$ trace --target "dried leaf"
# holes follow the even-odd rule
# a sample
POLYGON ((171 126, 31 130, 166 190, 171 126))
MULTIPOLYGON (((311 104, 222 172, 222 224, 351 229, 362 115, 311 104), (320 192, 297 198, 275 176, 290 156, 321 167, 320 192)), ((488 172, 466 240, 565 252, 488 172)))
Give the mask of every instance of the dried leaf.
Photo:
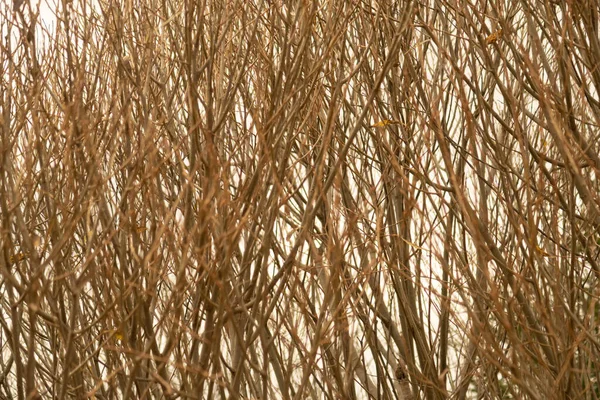
POLYGON ((494 43, 501 37, 503 33, 502 29, 500 29, 494 32, 485 39, 487 45, 493 44, 494 43))
POLYGON ((428 250, 424 248, 417 245, 416 244, 409 241, 403 238, 402 239, 403 241, 408 244, 412 247, 417 249, 419 250, 426 251, 428 250))
POLYGON ((400 121, 390 120, 383 120, 379 122, 378 122, 370 127, 385 127, 385 126, 394 124, 397 125, 402 123, 400 121))

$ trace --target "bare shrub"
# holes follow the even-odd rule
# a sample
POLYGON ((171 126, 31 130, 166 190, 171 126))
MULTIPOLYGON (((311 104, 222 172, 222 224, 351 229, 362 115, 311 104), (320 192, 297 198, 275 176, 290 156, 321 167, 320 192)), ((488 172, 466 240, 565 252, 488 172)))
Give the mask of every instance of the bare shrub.
POLYGON ((0 397, 9 399, 276 398, 291 399, 598 398, 598 305, 600 201, 599 194, 600 52, 597 3, 589 1, 502 2, 326 1, 305 2, 215 1, 63 1, 48 7, 17 0, 0 6, 1 55, 0 132, 0 294, 0 397))

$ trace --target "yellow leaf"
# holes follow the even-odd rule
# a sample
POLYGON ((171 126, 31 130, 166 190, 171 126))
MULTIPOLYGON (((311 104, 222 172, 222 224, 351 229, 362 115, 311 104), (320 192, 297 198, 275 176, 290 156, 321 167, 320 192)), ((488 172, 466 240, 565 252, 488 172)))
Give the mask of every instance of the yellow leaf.
POLYGON ((401 122, 400 121, 390 120, 383 120, 379 122, 378 122, 371 126, 372 127, 384 127, 388 125, 395 124, 401 124, 401 122))
POLYGON ((116 340, 121 341, 124 339, 124 336, 122 332, 118 329, 110 329, 100 332, 103 334, 105 334, 112 335, 116 340))
POLYGON ((487 45, 488 44, 489 45, 494 43, 501 37, 503 33, 502 29, 500 29, 494 32, 485 39, 487 45))
POLYGON ((541 246, 536 245, 536 251, 541 255, 545 257, 555 257, 553 256, 545 251, 545 250, 540 247, 541 246))
POLYGON ((10 257, 10 263, 16 263, 23 260, 27 258, 27 256, 25 253, 21 252, 18 253, 10 257))

